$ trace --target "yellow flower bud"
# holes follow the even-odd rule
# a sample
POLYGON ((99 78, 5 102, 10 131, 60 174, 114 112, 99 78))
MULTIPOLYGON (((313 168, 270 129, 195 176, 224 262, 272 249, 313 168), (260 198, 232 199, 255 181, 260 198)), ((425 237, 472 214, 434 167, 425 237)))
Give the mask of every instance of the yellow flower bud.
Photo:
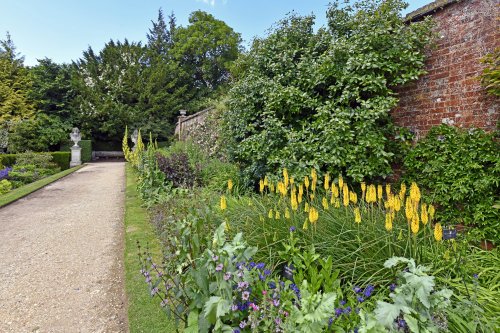
POLYGON ((382 185, 379 184, 377 187, 377 195, 378 201, 382 201, 383 199, 383 189, 382 185))
POLYGON ((306 176, 304 178, 304 185, 307 190, 309 187, 310 181, 309 183, 309 178, 310 177, 306 176))
POLYGON ((343 193, 343 204, 346 208, 349 204, 349 190, 347 184, 344 184, 342 191, 343 193))
POLYGON ((385 227, 388 232, 392 231, 393 227, 392 221, 392 217, 391 213, 387 213, 386 216, 385 223, 385 227))
POLYGON ((263 193, 265 187, 264 182, 262 179, 259 181, 259 189, 260 193, 263 193))
POLYGON ((223 212, 227 207, 227 203, 226 198, 225 196, 221 196, 220 201, 220 207, 223 212))
POLYGON ((227 184, 229 192, 230 191, 231 191, 233 187, 233 183, 232 179, 229 179, 227 184))
POLYGON ((359 207, 355 207, 354 209, 355 223, 361 223, 361 216, 359 207))
POLYGON ((440 223, 436 223, 435 225, 434 232, 434 237, 438 242, 442 240, 443 232, 442 228, 440 223))
POLYGON ((361 182, 361 186, 362 194, 361 200, 365 200, 366 187, 366 183, 365 182, 361 182))
POLYGON ((344 183, 342 175, 339 175, 338 181, 339 189, 342 190, 343 188, 344 183))
POLYGON ((424 203, 422 203, 421 206, 421 220, 423 225, 425 225, 427 224, 429 220, 428 219, 427 205, 424 203))
POLYGON ((357 204, 358 201, 356 192, 349 192, 349 196, 350 202, 354 203, 352 204, 357 204))
POLYGON ((268 214, 268 218, 271 219, 273 218, 274 214, 273 215, 273 211, 274 210, 270 209, 268 214))
POLYGON ((412 234, 417 234, 419 230, 419 219, 418 214, 415 214, 413 217, 411 225, 411 231, 414 233, 412 234))
POLYGON ((329 206, 328 201, 326 197, 323 197, 322 200, 322 205, 324 209, 324 210, 328 210, 329 208, 329 206))
POLYGON ((406 195, 406 184, 404 183, 402 183, 400 188, 399 197, 401 201, 403 201, 406 195))
POLYGON ((324 187, 325 191, 328 191, 330 187, 330 176, 327 172, 324 177, 324 187))
POLYGON ((309 212, 309 205, 306 201, 304 208, 304 212, 309 212))
POLYGON ((435 214, 435 208, 432 204, 430 205, 429 205, 428 209, 428 213, 431 220, 434 218, 435 214))
POLYGON ((280 212, 277 210, 276 209, 275 215, 275 219, 278 220, 280 219, 280 212))

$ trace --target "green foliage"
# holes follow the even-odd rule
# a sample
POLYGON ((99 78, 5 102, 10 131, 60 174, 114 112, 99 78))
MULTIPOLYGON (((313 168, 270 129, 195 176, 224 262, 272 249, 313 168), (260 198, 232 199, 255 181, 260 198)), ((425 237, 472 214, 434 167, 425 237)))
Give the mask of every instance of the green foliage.
POLYGON ((404 162, 406 173, 404 177, 408 180, 416 181, 425 189, 424 196, 438 205, 437 218, 444 224, 452 225, 460 223, 467 225, 475 226, 473 232, 476 238, 487 239, 496 243, 500 242, 500 211, 492 207, 499 197, 500 183, 500 145, 493 134, 487 134, 481 130, 464 130, 449 126, 442 125, 431 129, 425 140, 421 140, 407 156, 404 162))
POLYGON ((235 139, 229 143, 229 152, 234 160, 242 164, 246 175, 254 180, 269 171, 285 167, 299 175, 312 166, 321 169, 329 169, 334 175, 340 172, 356 180, 385 176, 391 173, 391 164, 394 152, 390 150, 389 140, 395 133, 388 113, 398 102, 392 87, 417 79, 422 74, 425 55, 424 49, 431 39, 429 20, 408 25, 403 20, 400 13, 405 4, 399 0, 383 1, 361 1, 357 6, 339 6, 334 2, 328 10, 329 30, 321 29, 315 34, 313 30, 314 17, 290 16, 278 23, 276 28, 264 39, 255 40, 250 51, 237 65, 236 82, 230 92, 229 109, 224 115, 228 136, 235 139))
MULTIPOLYGON (((80 140, 78 144, 81 148, 81 158, 83 163, 87 163, 91 161, 92 159, 92 140, 80 140)), ((66 152, 71 152, 71 147, 75 144, 71 141, 65 141, 65 143, 60 146, 60 150, 66 152)), ((65 137, 65 138, 68 136, 67 131, 65 137)))
POLYGON ((12 186, 11 182, 6 179, 2 179, 1 181, 0 179, 0 195, 1 195, 5 194, 11 191, 12 187, 12 186))
POLYGON ((0 127, 25 119, 30 118, 34 112, 34 108, 28 96, 32 85, 32 80, 27 69, 23 66, 23 58, 18 55, 16 48, 8 33, 6 39, 0 41, 0 127))
MULTIPOLYGON (((367 326, 373 326, 369 322, 376 319, 377 324, 382 325, 391 332, 396 332, 402 325, 398 320, 403 320, 411 333, 426 332, 433 332, 437 333, 440 329, 446 328, 446 323, 440 320, 446 320, 444 314, 444 309, 449 306, 451 297, 453 293, 447 289, 442 289, 435 292, 435 286, 434 277, 426 274, 428 268, 416 265, 413 259, 394 257, 387 260, 384 266, 391 269, 401 263, 405 263, 407 267, 405 271, 398 273, 400 284, 390 296, 392 303, 381 301, 377 301, 377 307, 374 312, 375 318, 368 320, 367 326)), ((361 333, 368 331, 361 329, 361 333)))
POLYGON ((68 123, 62 122, 58 116, 50 116, 43 113, 39 113, 35 117, 18 122, 11 128, 11 132, 9 138, 9 151, 14 153, 28 151, 48 151, 58 146, 60 142, 66 140, 71 130, 71 126, 68 123))
POLYGON ((481 61, 486 65, 481 76, 481 81, 487 92, 495 96, 500 96, 500 48, 496 48, 493 52, 486 55, 481 61))
POLYGON ((16 154, 16 165, 19 166, 28 165, 32 165, 37 168, 48 169, 57 167, 53 162, 53 156, 49 153, 39 153, 28 151, 27 152, 16 154))
POLYGON ((16 160, 16 154, 0 154, 0 165, 6 166, 7 167, 11 167, 15 164, 16 160))
POLYGON ((66 170, 70 168, 71 153, 67 152, 51 152, 52 160, 61 170, 66 170))

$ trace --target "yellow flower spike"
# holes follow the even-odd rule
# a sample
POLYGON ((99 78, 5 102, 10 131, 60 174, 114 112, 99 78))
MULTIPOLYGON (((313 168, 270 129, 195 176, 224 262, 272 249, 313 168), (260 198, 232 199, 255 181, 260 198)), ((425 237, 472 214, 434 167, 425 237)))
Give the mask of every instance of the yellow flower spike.
POLYGON ((264 182, 262 179, 259 181, 259 189, 260 193, 263 193, 265 187, 264 182))
POLYGON ((421 196, 420 191, 417 184, 414 182, 413 181, 410 187, 410 198, 416 203, 418 203, 420 200, 421 196))
POLYGON ((304 208, 304 212, 309 212, 310 208, 309 210, 309 205, 306 201, 304 208))
POLYGON ((413 205, 411 200, 408 196, 406 199, 405 208, 405 214, 408 221, 411 222, 413 219, 413 205))
POLYGON ((385 229, 390 232, 391 230, 392 232, 393 226, 392 221, 392 217, 390 213, 388 213, 386 214, 385 225, 385 229))
POLYGON ((344 183, 342 175, 340 174, 338 178, 338 182, 339 188, 341 191, 343 188, 344 183))
POLYGON ((324 209, 324 210, 328 210, 329 208, 329 206, 328 201, 326 197, 323 197, 322 200, 322 205, 324 209))
POLYGON ((436 223, 435 225, 434 232, 434 236, 435 240, 439 242, 440 241, 442 240, 443 232, 442 227, 440 223, 436 223))
POLYGON ((221 196, 220 201, 220 207, 223 212, 227 207, 227 203, 226 198, 225 196, 221 196))
POLYGON ((395 208, 395 199, 394 195, 391 195, 393 194, 389 192, 388 198, 387 201, 387 208, 392 209, 390 210, 394 210, 395 208))
POLYGON ((292 177, 291 176, 289 181, 292 186, 294 183, 294 178, 292 177))
POLYGON ((317 221, 319 217, 319 215, 317 209, 315 207, 311 207, 309 210, 309 222, 310 220, 311 224, 315 224, 317 221))
POLYGON ((427 205, 424 203, 422 203, 421 206, 421 220, 423 225, 425 225, 427 224, 429 220, 428 218, 427 205))
POLYGON ((286 219, 290 219, 290 212, 288 208, 286 208, 285 211, 285 217, 286 219))
POLYGON ((273 215, 273 211, 274 210, 270 209, 268 214, 268 218, 271 219, 273 218, 274 214, 273 215))
POLYGON ((268 178, 266 175, 264 178, 263 184, 264 182, 264 186, 269 186, 269 183, 268 178))
POLYGON ((317 173, 315 169, 313 167, 311 170, 311 177, 313 181, 316 180, 317 182, 317 173))
POLYGON ((434 220, 433 219, 435 215, 435 208, 431 203, 431 206, 430 204, 428 208, 428 212, 430 219, 430 220, 434 220))
POLYGON ((334 203, 334 207, 336 208, 340 208, 340 199, 338 198, 336 198, 334 203))
POLYGON ((375 185, 372 184, 368 186, 368 188, 366 196, 366 202, 368 203, 372 203, 376 202, 376 189, 375 185))
POLYGON ((286 168, 284 168, 283 171, 284 183, 285 187, 288 187, 289 181, 289 177, 288 172, 286 168))
POLYGON ((366 183, 365 182, 361 182, 361 186, 362 194, 361 200, 365 200, 366 187, 366 183))
POLYGON ((332 191, 332 193, 336 199, 337 198, 339 197, 339 188, 334 184, 336 183, 332 183, 331 189, 332 191))
POLYGON ((349 204, 349 192, 347 184, 344 184, 342 191, 343 193, 343 204, 346 208, 349 204))
POLYGON ((260 222, 264 222, 264 217, 261 215, 259 215, 260 222))
POLYGON ((305 220, 303 224, 303 230, 308 230, 308 222, 309 222, 308 218, 305 218, 305 220))
POLYGON ((278 210, 276 210, 275 215, 275 219, 278 220, 281 218, 280 213, 278 210))
POLYGON ((330 187, 330 177, 329 173, 326 173, 324 177, 324 187, 325 191, 328 191, 330 187))
POLYGON ((418 214, 415 214, 413 217, 411 225, 411 230, 413 234, 417 234, 419 230, 419 225, 420 225, 419 221, 418 214))
POLYGON ((308 190, 310 184, 309 179, 308 175, 307 177, 306 175, 304 178, 304 185, 307 191, 307 188, 308 190))
POLYGON ((310 195, 309 196, 311 201, 314 200, 315 195, 313 194, 315 193, 310 193, 310 195))
POLYGON ((383 189, 382 185, 379 184, 377 187, 377 195, 378 201, 382 201, 383 199, 383 189))
POLYGON ((349 195, 350 202, 354 203, 352 204, 357 204, 358 200, 357 195, 355 192, 350 192, 349 195))
POLYGON ((385 187, 386 195, 388 199, 392 194, 391 190, 391 186, 390 184, 386 184, 385 187))
POLYGON ((355 207, 354 210, 355 223, 361 223, 361 215, 359 207, 355 207))
POLYGON ((233 183, 232 179, 229 179, 227 183, 228 189, 230 192, 232 189, 234 184, 233 183))
POLYGON ((297 198, 295 192, 296 191, 292 191, 291 196, 291 204, 292 210, 296 211, 298 208, 298 203, 297 198))
POLYGON ((401 201, 403 201, 406 195, 406 184, 404 183, 402 183, 400 188, 399 197, 401 201))
POLYGON ((399 197, 400 196, 393 196, 394 204, 394 209, 397 213, 398 212, 401 210, 401 201, 399 197))
POLYGON ((313 178, 311 184, 311 189, 314 193, 315 192, 317 183, 317 178, 313 178))

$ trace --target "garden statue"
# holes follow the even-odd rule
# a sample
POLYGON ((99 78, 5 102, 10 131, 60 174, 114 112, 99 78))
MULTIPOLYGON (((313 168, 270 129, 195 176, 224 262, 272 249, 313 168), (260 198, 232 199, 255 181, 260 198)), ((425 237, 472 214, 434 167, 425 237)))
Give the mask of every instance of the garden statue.
POLYGON ((81 134, 78 128, 75 127, 70 134, 70 138, 74 143, 74 144, 71 148, 71 158, 70 167, 72 167, 83 164, 82 163, 81 158, 81 147, 78 146, 78 142, 81 141, 81 134))
POLYGON ((76 126, 72 131, 70 135, 70 138, 74 143, 73 147, 79 147, 78 144, 79 141, 81 141, 81 135, 79 130, 76 126))

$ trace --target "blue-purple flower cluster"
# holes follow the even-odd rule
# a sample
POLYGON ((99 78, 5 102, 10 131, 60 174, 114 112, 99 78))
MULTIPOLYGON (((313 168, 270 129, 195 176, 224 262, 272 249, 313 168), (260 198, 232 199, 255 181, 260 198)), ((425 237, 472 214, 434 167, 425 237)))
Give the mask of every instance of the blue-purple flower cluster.
POLYGON ((0 180, 7 179, 8 179, 9 175, 9 172, 13 170, 12 169, 11 167, 7 167, 5 168, 0 170, 0 180))

